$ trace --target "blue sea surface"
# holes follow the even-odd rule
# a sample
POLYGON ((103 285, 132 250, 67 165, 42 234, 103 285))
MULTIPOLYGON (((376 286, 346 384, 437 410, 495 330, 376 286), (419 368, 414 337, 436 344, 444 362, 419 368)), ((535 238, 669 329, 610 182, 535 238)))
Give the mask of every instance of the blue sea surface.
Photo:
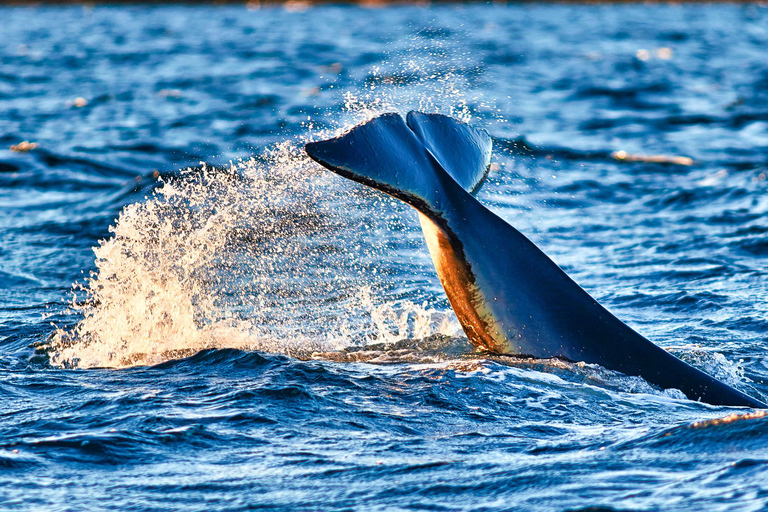
POLYGON ((753 397, 768 401, 768 10, 757 5, 655 6, 477 5, 405 6, 370 9, 293 3, 280 7, 162 6, 0 7, 0 377, 0 509, 53 511, 430 510, 610 511, 765 510, 768 506, 768 419, 761 411, 708 405, 594 365, 552 360, 523 360, 477 353, 463 335, 436 277, 413 209, 323 170, 301 152, 304 142, 334 135, 379 113, 416 109, 453 115, 488 130, 495 142, 492 170, 478 198, 537 244, 603 305, 658 345, 753 397))

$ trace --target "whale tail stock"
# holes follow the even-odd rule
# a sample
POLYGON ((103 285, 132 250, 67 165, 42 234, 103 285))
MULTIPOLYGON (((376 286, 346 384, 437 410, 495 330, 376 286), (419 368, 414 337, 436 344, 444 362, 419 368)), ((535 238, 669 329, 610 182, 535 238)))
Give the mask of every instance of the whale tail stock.
POLYGON ((451 304, 470 341, 477 346, 498 352, 547 358, 554 357, 597 364, 630 375, 637 375, 660 387, 681 389, 689 398, 714 404, 766 408, 764 404, 685 363, 641 336, 602 307, 528 239, 469 195, 480 187, 489 169, 491 140, 486 132, 446 116, 410 112, 405 121, 399 114, 384 114, 334 139, 307 144, 306 151, 311 158, 340 175, 385 192, 411 205, 419 211, 423 231, 438 274, 451 304))
POLYGON ((404 201, 427 215, 440 209, 441 195, 435 186, 449 176, 465 190, 471 193, 478 191, 489 171, 492 141, 488 133, 450 117, 438 114, 427 114, 411 111, 405 120, 397 113, 382 115, 354 128, 340 137, 307 144, 305 149, 308 155, 317 162, 342 176, 383 191, 404 201))

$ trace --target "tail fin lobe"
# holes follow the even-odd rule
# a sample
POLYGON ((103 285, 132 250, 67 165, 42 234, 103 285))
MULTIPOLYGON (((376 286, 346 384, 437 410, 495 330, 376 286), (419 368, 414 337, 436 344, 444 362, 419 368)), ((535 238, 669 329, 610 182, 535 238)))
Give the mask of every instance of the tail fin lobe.
POLYGON ((425 203, 430 204, 434 201, 434 184, 442 171, 437 163, 421 142, 409 128, 401 116, 395 113, 382 115, 354 128, 340 137, 307 144, 305 150, 310 157, 322 165, 347 178, 383 191, 419 208, 425 203))
POLYGON ((305 150, 311 158, 340 175, 385 192, 413 206, 424 213, 440 211, 441 183, 452 179, 467 191, 477 190, 486 175, 490 158, 491 141, 487 133, 446 116, 412 112, 407 115, 408 123, 397 113, 384 114, 365 123, 336 138, 307 144, 305 150))
POLYGON ((439 114, 429 114, 412 111, 407 114, 407 125, 417 136, 452 178, 467 191, 473 194, 479 190, 489 171, 492 146, 491 138, 485 130, 475 128, 451 117, 439 114))

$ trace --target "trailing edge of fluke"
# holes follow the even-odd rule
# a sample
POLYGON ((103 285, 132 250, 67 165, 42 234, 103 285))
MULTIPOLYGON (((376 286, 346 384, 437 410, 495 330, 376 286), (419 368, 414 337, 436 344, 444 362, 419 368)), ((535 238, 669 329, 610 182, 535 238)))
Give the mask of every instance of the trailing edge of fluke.
POLYGON ((449 300, 469 340, 479 348, 497 353, 540 358, 559 358, 596 364, 629 375, 639 376, 660 387, 681 389, 690 399, 718 405, 766 408, 765 404, 719 381, 678 359, 635 332, 598 303, 525 236, 481 204, 472 194, 479 188, 488 172, 492 143, 488 133, 448 116, 410 112, 405 120, 398 114, 384 114, 356 127, 338 138, 306 144, 306 151, 311 158, 339 175, 385 192, 409 204, 417 210, 432 259, 449 300))

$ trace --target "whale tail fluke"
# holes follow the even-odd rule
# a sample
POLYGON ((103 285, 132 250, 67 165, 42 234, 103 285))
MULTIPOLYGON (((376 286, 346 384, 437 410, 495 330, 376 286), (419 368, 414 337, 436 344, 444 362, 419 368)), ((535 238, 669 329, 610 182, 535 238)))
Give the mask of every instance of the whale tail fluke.
POLYGON ((305 150, 311 158, 340 175, 383 191, 406 202, 419 209, 435 209, 440 200, 437 184, 442 180, 452 178, 467 191, 474 192, 480 187, 490 167, 491 140, 486 131, 477 129, 447 116, 412 112, 407 115, 407 122, 397 113, 381 115, 337 138, 307 144, 305 150))
POLYGON ((528 239, 468 194, 478 189, 487 174, 490 160, 491 140, 487 133, 445 116, 410 112, 405 121, 399 114, 384 114, 334 139, 306 144, 306 151, 311 158, 340 175, 383 191, 402 200, 418 209, 427 244, 450 302, 469 338, 478 347, 508 353, 547 358, 554 357, 597 364, 633 376, 641 376, 655 385, 681 389, 689 398, 715 404, 766 408, 764 404, 690 366, 641 336, 596 302, 528 239))

